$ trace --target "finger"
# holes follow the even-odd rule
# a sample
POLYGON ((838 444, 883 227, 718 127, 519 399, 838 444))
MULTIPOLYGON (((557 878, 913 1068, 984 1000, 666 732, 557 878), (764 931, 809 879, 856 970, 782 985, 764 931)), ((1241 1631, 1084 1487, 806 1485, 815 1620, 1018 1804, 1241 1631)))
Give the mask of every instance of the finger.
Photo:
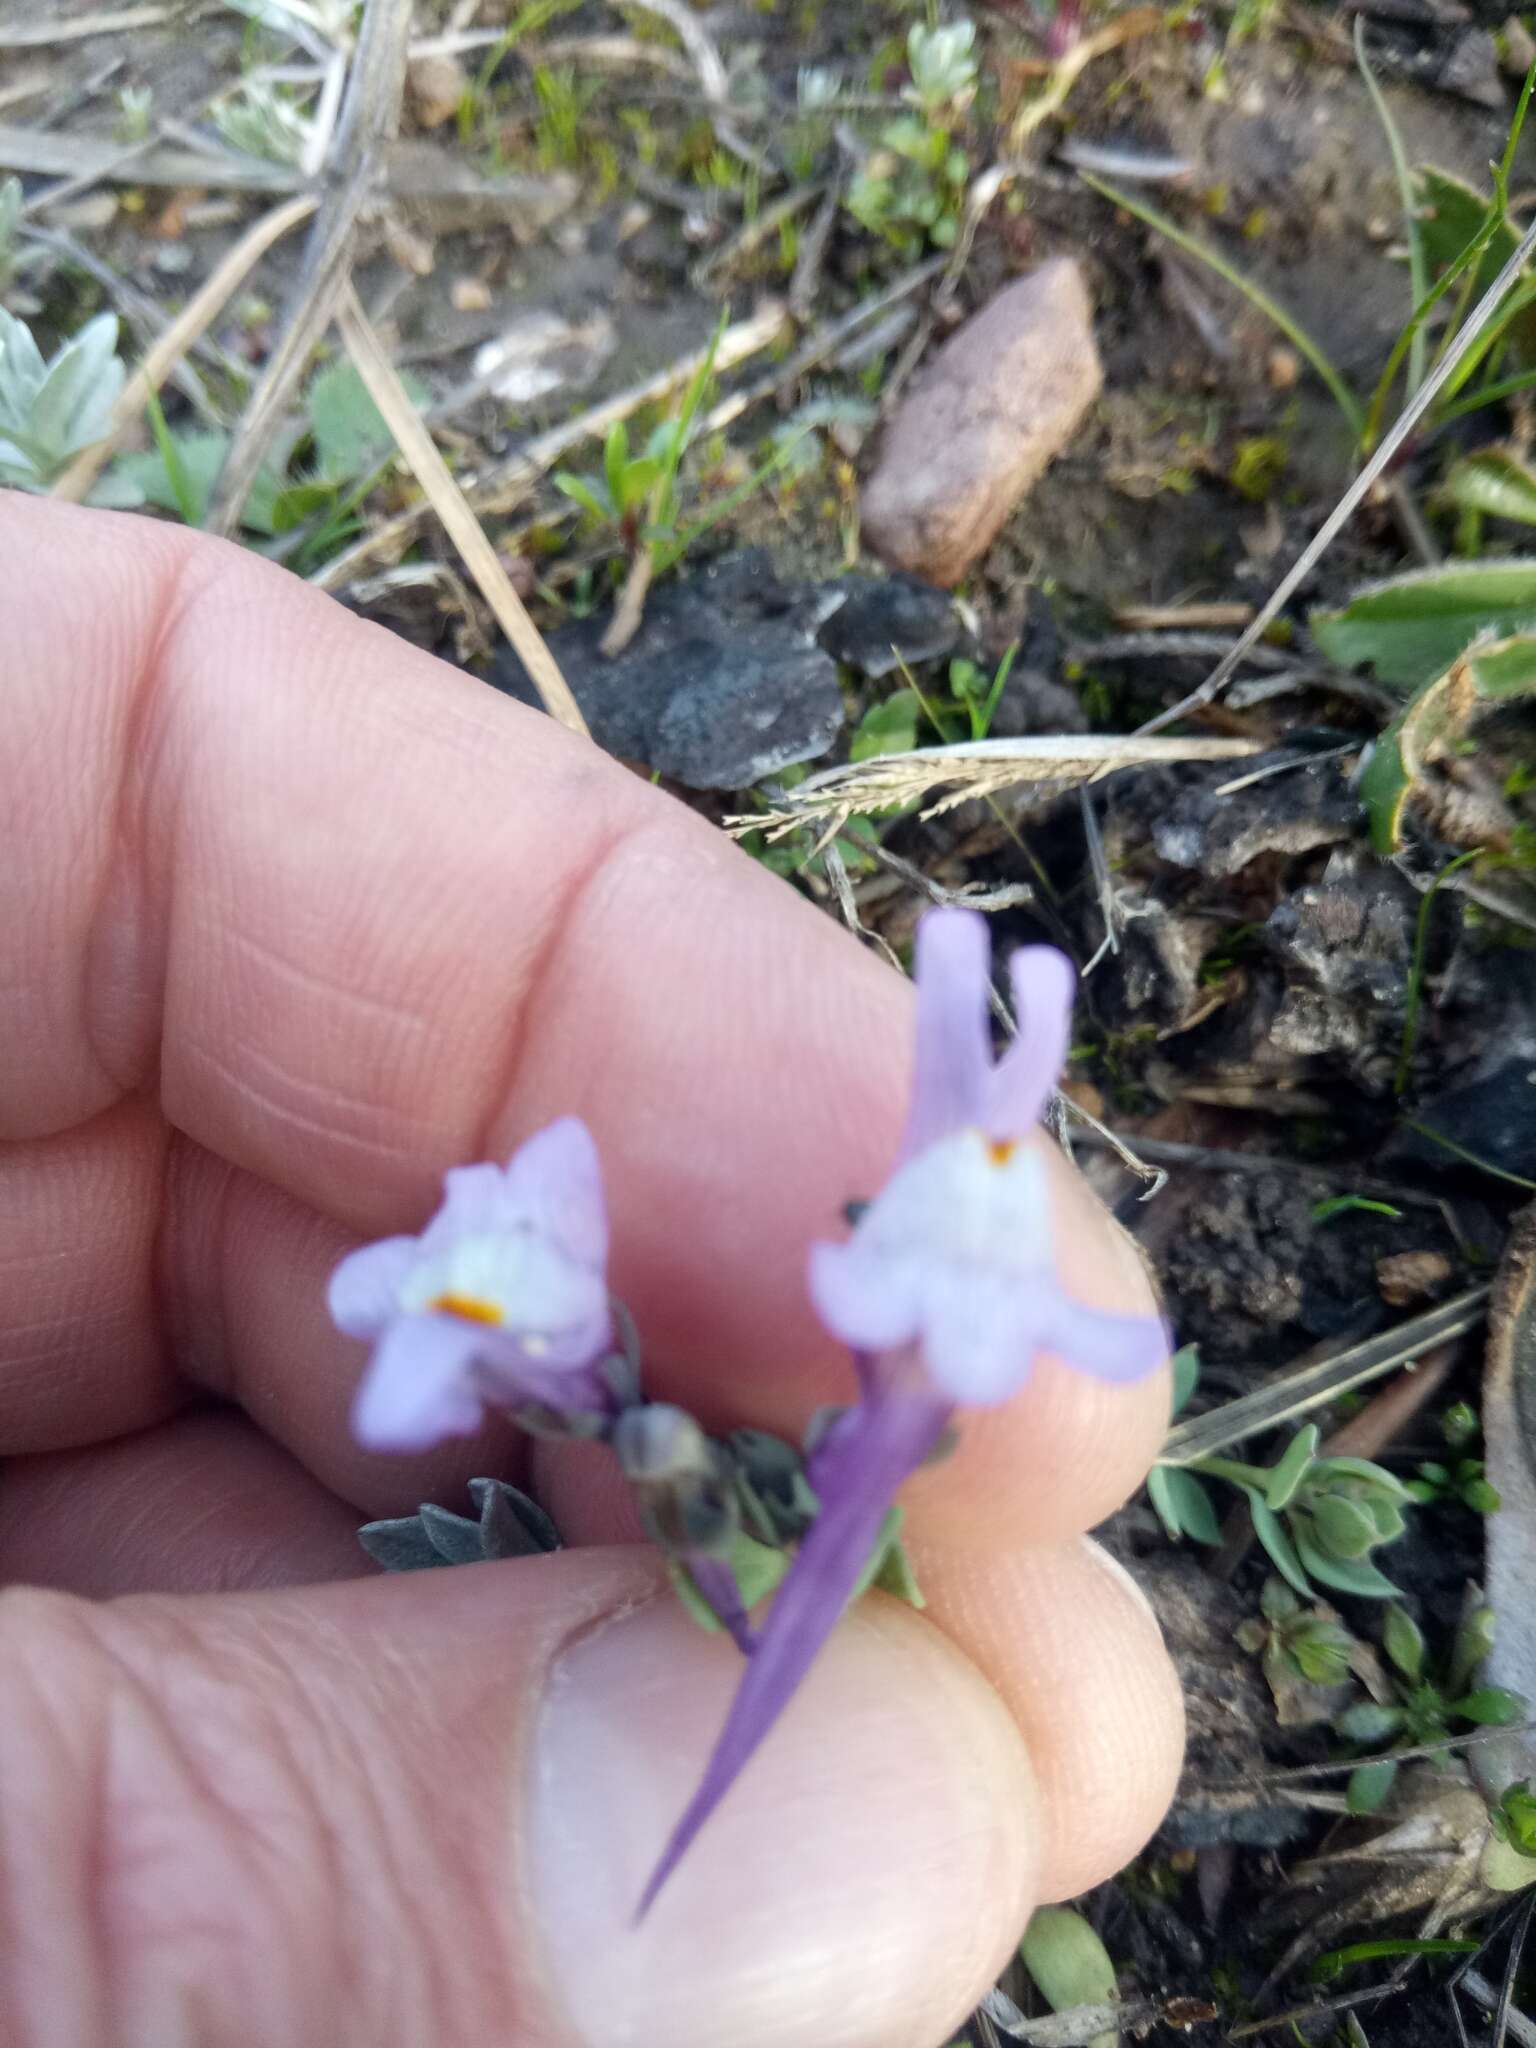
MULTIPOLYGON (((805 1240, 832 1227, 845 1196, 874 1188, 893 1154, 909 1058, 907 993, 898 980, 708 826, 554 727, 353 619, 260 562, 130 522, 13 502, 0 508, 18 599, 0 685, 20 707, 0 775, 35 783, 37 762, 69 761, 70 805, 30 812, 25 871, 0 878, 0 1021, 18 1049, 0 1084, 0 1124, 30 1134, 82 1118, 156 1071, 167 1115, 200 1145, 361 1233, 419 1225, 447 1164, 496 1152, 562 1110, 585 1114, 604 1149, 615 1219, 615 1284, 640 1316, 663 1390, 706 1413, 796 1429, 816 1403, 850 1391, 848 1367, 811 1322, 802 1285, 805 1240), (53 622, 89 614, 88 667, 53 622)), ((1117 1401, 1107 1440, 1102 1396, 1042 1366, 1036 1389, 998 1427, 1012 1442, 990 1499, 939 1481, 926 1512, 1000 1516, 1037 1533, 1064 1534, 1132 1485, 1154 1449, 1163 1403, 1145 1387, 1117 1401)), ((282 1316, 251 1336, 250 1370, 295 1391, 312 1375, 355 1376, 356 1348, 299 1349, 282 1316)), ((1093 1217, 1081 1252, 1096 1306, 1130 1306, 1093 1217)), ((215 1277, 180 1267, 169 1284, 225 1324, 215 1277)), ((192 1326, 177 1358, 191 1370, 220 1329, 192 1326)), ((311 1265, 283 1276, 292 1299, 320 1278, 311 1265)), ((269 1247, 241 1246, 249 1270, 269 1247)))
POLYGON ((1082 1539, 1050 1549, 984 1556, 970 1549, 919 1542, 914 1553, 919 1582, 945 1632, 995 1687, 1023 1730, 1042 1794, 1041 1899, 1069 1899, 1112 1876, 1138 1852, 1160 1823, 1173 1797, 1183 1753, 1184 1721, 1180 1687, 1149 1605, 1128 1574, 1097 1545, 1082 1539))
POLYGON ((152 1257, 167 1131, 150 1103, 128 1098, 58 1137, 0 1145, 0 1451, 12 1455, 92 1440, 146 1424, 173 1411, 182 1397, 157 1332, 152 1279, 152 1257))
POLYGON ((291 1593, 96 1605, 15 1593, 0 1608, 0 1878, 8 1904, 7 2016, 22 2043, 238 2038, 246 2047, 417 2048, 425 2041, 495 2039, 515 2048, 610 2048, 618 2040, 716 2048, 724 2025, 735 2048, 938 2048, 1005 1958, 1031 1902, 1032 1782, 1023 1744, 989 1688, 920 1618, 878 1602, 840 1634, 770 1743, 645 1923, 632 1926, 633 1904, 735 1679, 735 1654, 651 1594, 655 1570, 618 1552, 291 1593))
POLYGON ((206 1593, 308 1584, 372 1573, 357 1540, 358 1515, 233 1411, 203 1411, 91 1448, 11 1460, 0 1486, 0 1584, 50 1587, 101 1600, 130 1592, 206 1593))

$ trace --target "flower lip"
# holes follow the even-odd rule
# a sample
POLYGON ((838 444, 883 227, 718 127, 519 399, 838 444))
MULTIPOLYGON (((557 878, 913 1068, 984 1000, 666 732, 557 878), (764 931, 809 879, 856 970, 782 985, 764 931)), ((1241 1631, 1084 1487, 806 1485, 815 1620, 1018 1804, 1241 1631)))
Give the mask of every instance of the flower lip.
POLYGON ((506 1321, 505 1313, 499 1305, 475 1297, 445 1292, 425 1304, 428 1311, 449 1314, 464 1320, 499 1327, 506 1321))

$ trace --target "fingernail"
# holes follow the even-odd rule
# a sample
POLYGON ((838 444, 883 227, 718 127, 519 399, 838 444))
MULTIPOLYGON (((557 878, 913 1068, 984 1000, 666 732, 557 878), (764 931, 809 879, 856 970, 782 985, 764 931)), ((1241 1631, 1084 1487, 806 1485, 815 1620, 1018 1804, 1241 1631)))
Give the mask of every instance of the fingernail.
POLYGON ((528 1819, 529 1880, 552 1993, 579 2048, 854 2048, 934 2048, 993 1980, 1028 1914, 1039 1834, 1032 1772, 1017 1728, 980 1674, 922 1619, 876 1601, 845 1620, 795 1700, 641 1926, 632 1925, 636 1903, 668 1833, 696 1783, 741 1669, 731 1645, 703 1633, 670 1602, 660 1600, 579 1638, 553 1667, 534 1741, 528 1819))

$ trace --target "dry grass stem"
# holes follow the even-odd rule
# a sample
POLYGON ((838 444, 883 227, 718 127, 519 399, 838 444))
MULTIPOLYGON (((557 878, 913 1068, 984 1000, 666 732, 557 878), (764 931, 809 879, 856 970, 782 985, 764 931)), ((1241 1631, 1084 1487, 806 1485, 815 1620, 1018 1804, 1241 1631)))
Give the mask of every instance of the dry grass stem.
POLYGON ((352 246, 358 215, 377 184, 379 144, 397 133, 413 0, 367 0, 328 171, 334 181, 316 219, 278 341, 270 354, 227 453, 209 505, 208 529, 227 535, 233 533, 278 424, 316 346, 332 320, 349 281, 352 246))
POLYGON ((420 417, 349 284, 344 288, 337 316, 339 329, 355 367, 480 591, 534 683, 550 716, 585 737, 587 725, 571 690, 420 417))
POLYGON ((813 822, 830 824, 834 833, 855 813, 906 805, 942 791, 921 815, 931 818, 968 799, 993 796, 1021 785, 1045 783, 1082 784, 1119 768, 1245 757, 1260 751, 1258 743, 1244 739, 1201 739, 1151 743, 1134 737, 1053 735, 980 741, 884 755, 822 771, 781 795, 777 807, 765 813, 727 818, 726 825, 736 835, 760 828, 772 841, 813 822))

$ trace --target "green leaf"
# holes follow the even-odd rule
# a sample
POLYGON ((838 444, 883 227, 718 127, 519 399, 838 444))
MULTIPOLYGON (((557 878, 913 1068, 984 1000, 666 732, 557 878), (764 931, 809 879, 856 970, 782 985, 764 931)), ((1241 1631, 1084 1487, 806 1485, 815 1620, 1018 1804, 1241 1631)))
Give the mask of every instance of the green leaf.
POLYGON ((1398 1734, 1403 1726, 1404 1715, 1401 1709, 1363 1700, 1351 1706, 1338 1716, 1333 1725, 1344 1739, 1362 1746, 1376 1746, 1398 1734))
POLYGON ((1479 1605, 1470 1609, 1461 1619, 1454 1638, 1446 1687, 1453 1696, 1464 1691, 1493 1648, 1496 1634, 1496 1616, 1491 1606, 1479 1605))
POLYGON ((1448 564, 1412 572, 1364 587, 1342 608, 1314 612, 1309 621, 1314 638, 1328 658, 1346 667, 1373 665, 1381 682, 1416 687, 1442 674, 1481 633, 1511 636, 1536 627, 1536 559, 1513 558, 1448 564))
POLYGON ((1390 853, 1399 843, 1406 800, 1427 767, 1440 760, 1481 711, 1498 702, 1536 696, 1536 634, 1517 634, 1471 647, 1421 690, 1382 734, 1360 779, 1360 794, 1370 820, 1373 843, 1379 852, 1390 853))
POLYGON ((1389 1658, 1400 1673, 1410 1681, 1417 1682, 1423 1675, 1426 1647, 1422 1632, 1414 1620, 1401 1608, 1395 1606, 1388 1609, 1383 1621, 1383 1643, 1389 1658))
POLYGON ((561 493, 575 502, 599 524, 609 523, 615 515, 603 501, 589 479, 566 471, 557 471, 552 478, 553 484, 561 493))
POLYGON ((1312 1220, 1316 1223, 1325 1222, 1341 1214, 1352 1212, 1366 1212, 1384 1215, 1395 1219, 1401 1217, 1402 1211, 1391 1204, 1357 1195, 1345 1194, 1321 1200, 1315 1204, 1311 1212, 1312 1220))
MULTIPOLYGON (((311 381, 305 395, 305 407, 314 441, 314 464, 319 479, 334 486, 353 480, 393 445, 392 433, 351 362, 342 359, 324 368, 311 381)), ((419 402, 419 384, 412 395, 419 402)))
POLYGON ((1278 1518, 1255 1488, 1244 1488, 1249 1497, 1251 1515, 1256 1535, 1285 1580, 1303 1597, 1311 1598, 1313 1590, 1297 1553, 1278 1518))
POLYGON ((898 1534, 893 1534, 879 1567, 872 1581, 873 1587, 917 1609, 925 1609, 926 1603, 908 1553, 898 1534))
POLYGON ((1370 1514, 1357 1502, 1336 1496, 1325 1496, 1312 1503, 1311 1512, 1317 1541, 1332 1557, 1353 1560, 1365 1557, 1377 1540, 1376 1524, 1370 1514))
POLYGON ((1473 1512, 1484 1515, 1497 1513, 1502 1505, 1502 1498, 1497 1489, 1483 1477, 1477 1477, 1464 1482, 1459 1489, 1464 1504, 1473 1512))
MULTIPOLYGON (((761 1543, 743 1531, 738 1531, 732 1542, 727 1560, 733 1573, 744 1606, 749 1609, 776 1589, 789 1569, 791 1555, 788 1551, 761 1543)), ((709 1632, 720 1632, 723 1626, 684 1565, 674 1562, 668 1566, 675 1590, 691 1617, 709 1632)))
POLYGON ((1187 1405, 1197 1388, 1199 1377, 1199 1347, 1195 1344, 1186 1344, 1175 1351, 1170 1361, 1172 1388, 1172 1416, 1177 1417, 1187 1405))
POLYGON ((1346 1798, 1349 1811, 1356 1815, 1369 1815, 1378 1811, 1390 1795, 1399 1768, 1395 1760, 1386 1758, 1362 1764, 1355 1769, 1348 1780, 1346 1798))
POLYGON ((1400 1596, 1400 1589, 1366 1559, 1345 1560, 1329 1555, 1310 1542, 1304 1533, 1296 1530, 1296 1553, 1306 1572, 1324 1586, 1365 1598, 1387 1599, 1400 1596))
MULTIPOLYGON (((1486 224, 1493 202, 1463 180, 1439 168, 1426 166, 1419 169, 1415 177, 1420 203, 1420 230, 1430 270, 1437 274, 1453 262, 1486 224)), ((1489 288, 1519 243, 1519 233, 1508 218, 1499 221, 1478 263, 1470 296, 1473 301, 1489 288)), ((1527 309, 1515 315, 1508 325, 1521 357, 1529 361, 1536 346, 1536 310, 1527 309)))
POLYGON ((1387 1468, 1370 1460, 1347 1455, 1333 1455, 1319 1461, 1313 1476, 1319 1481, 1336 1478, 1347 1478, 1363 1482, 1376 1495, 1393 1500, 1408 1498, 1406 1487, 1387 1468))
POLYGON ((1536 526, 1536 473, 1509 449, 1489 446, 1460 459, 1449 470, 1441 487, 1446 498, 1459 510, 1469 510, 1536 526))
POLYGON ((1260 1610, 1269 1622, 1279 1623, 1292 1619, 1300 1612, 1300 1603, 1291 1587, 1278 1577, 1271 1575, 1266 1578, 1260 1594, 1260 1610))
MULTIPOLYGON (((1308 1973, 1316 1982, 1328 1982, 1337 1979, 1347 1967, 1357 1963, 1420 1956, 1465 1956, 1478 1954, 1486 1943, 1472 1938, 1405 1938, 1376 1939, 1352 1944, 1318 1957, 1308 1973)), ((1351 2042, 1366 2039, 1363 2034, 1351 2036, 1351 2042)))
POLYGON ((1503 1727, 1516 1724, 1528 1718, 1528 1704, 1521 1695, 1501 1687, 1488 1686, 1475 1689, 1452 1703, 1451 1711, 1464 1719, 1479 1725, 1503 1727))
POLYGON ((1199 1478, 1181 1468, 1154 1466, 1148 1480, 1149 1492, 1171 1539, 1186 1535, 1203 1544, 1215 1547, 1221 1540, 1220 1520, 1209 1495, 1199 1478))
POLYGON ((921 707, 916 690, 904 689, 884 700, 871 705, 861 719, 850 741, 850 761, 857 762, 879 755, 912 751, 917 744, 921 707))
MULTIPOLYGON (((1020 1961, 1053 2011, 1067 2011, 1079 2006, 1113 2003, 1119 1996, 1113 1964, 1099 1936, 1080 1914, 1064 1906, 1045 1906, 1034 1911, 1019 1947, 1020 1961)), ((1113 2032, 1102 2038, 1114 2041, 1113 2032)))
POLYGON ((1265 1497, 1267 1506, 1276 1514, 1288 1506, 1295 1497, 1307 1475, 1315 1457, 1321 1434, 1316 1424, 1307 1424, 1296 1434, 1271 1473, 1265 1497))

